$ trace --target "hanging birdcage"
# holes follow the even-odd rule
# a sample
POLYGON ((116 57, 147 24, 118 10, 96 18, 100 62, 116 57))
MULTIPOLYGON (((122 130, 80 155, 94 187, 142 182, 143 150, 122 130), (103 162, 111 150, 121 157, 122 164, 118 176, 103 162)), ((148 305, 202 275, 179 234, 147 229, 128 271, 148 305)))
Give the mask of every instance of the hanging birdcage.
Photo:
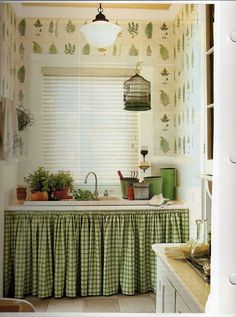
POLYGON ((136 74, 126 81, 124 83, 124 108, 125 110, 134 111, 146 111, 151 109, 151 85, 149 81, 145 79, 137 73, 136 74))

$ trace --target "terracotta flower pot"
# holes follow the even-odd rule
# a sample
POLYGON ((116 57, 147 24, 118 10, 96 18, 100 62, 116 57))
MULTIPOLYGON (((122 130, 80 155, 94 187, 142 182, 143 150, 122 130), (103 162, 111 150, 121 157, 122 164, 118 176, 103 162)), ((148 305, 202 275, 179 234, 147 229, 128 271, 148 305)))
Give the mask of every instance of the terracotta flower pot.
POLYGON ((62 198, 62 191, 54 191, 54 198, 58 199, 56 200, 61 200, 62 198))
POLYGON ((17 188, 16 189, 16 194, 18 203, 22 203, 26 200, 27 192, 27 191, 25 187, 19 187, 17 188))
POLYGON ((46 201, 48 200, 48 196, 47 192, 43 192, 37 191, 39 192, 33 192, 30 197, 30 200, 33 201, 46 201))

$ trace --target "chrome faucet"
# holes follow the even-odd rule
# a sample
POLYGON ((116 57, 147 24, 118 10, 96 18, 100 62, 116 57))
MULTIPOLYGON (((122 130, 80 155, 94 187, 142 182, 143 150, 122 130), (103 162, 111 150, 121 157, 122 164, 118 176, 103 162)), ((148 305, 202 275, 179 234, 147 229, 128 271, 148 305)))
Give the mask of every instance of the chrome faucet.
POLYGON ((97 181, 97 176, 94 172, 90 172, 86 175, 84 183, 87 183, 88 176, 91 174, 93 174, 95 178, 95 189, 94 193, 96 197, 98 196, 97 181))

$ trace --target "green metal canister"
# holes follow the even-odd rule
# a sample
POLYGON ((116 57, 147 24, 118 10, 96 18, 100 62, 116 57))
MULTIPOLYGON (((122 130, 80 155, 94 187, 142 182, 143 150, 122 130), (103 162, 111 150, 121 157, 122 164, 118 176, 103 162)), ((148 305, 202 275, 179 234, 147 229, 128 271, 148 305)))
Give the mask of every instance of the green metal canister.
POLYGON ((160 176, 150 176, 148 177, 144 177, 144 181, 149 183, 149 199, 151 199, 154 195, 158 195, 162 193, 162 177, 160 176))
POLYGON ((164 198, 168 198, 171 200, 175 200, 176 198, 176 169, 174 168, 160 168, 160 175, 162 176, 163 182, 162 189, 162 193, 164 198))

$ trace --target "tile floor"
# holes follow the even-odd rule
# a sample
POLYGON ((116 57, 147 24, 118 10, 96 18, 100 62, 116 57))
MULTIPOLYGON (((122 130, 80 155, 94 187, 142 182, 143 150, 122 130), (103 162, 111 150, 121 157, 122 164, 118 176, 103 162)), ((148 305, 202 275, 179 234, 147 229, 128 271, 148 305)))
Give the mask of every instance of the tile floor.
POLYGON ((41 299, 37 297, 31 296, 26 297, 23 299, 27 300, 33 304, 37 312, 110 312, 133 313, 155 313, 155 295, 152 291, 144 294, 139 293, 132 296, 123 295, 121 294, 110 296, 92 296, 88 297, 66 298, 57 299, 53 298, 41 299))

